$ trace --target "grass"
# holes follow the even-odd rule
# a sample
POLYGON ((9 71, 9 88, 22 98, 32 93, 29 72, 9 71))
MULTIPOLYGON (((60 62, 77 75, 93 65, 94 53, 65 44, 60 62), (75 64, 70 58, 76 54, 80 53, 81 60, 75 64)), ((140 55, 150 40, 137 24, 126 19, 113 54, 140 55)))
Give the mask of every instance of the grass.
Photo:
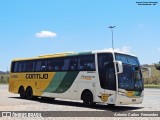
POLYGON ((9 80, 9 74, 3 73, 1 73, 0 76, 0 84, 8 84, 9 80))
POLYGON ((143 73, 144 81, 144 87, 147 88, 160 88, 160 70, 157 70, 155 66, 156 65, 149 65, 146 67, 150 67, 151 71, 151 77, 150 78, 146 78, 147 76, 147 72, 145 72, 143 73))
POLYGON ((160 84, 156 85, 157 84, 145 84, 144 87, 147 88, 160 88, 160 84))
MULTIPOLYGON (((152 76, 160 76, 160 70, 157 70, 155 67, 155 65, 147 65, 147 68, 148 66, 151 70, 152 76)), ((143 75, 145 77, 147 77, 147 72, 144 72, 143 75)))

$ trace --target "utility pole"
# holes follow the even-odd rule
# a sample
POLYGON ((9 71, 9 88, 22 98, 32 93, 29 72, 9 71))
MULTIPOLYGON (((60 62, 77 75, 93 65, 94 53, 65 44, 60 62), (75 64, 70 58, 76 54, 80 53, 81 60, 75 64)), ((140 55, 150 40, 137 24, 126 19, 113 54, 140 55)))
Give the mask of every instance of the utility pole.
POLYGON ((110 28, 112 33, 112 48, 114 51, 114 47, 113 34, 113 28, 117 27, 115 26, 111 26, 107 27, 110 28))

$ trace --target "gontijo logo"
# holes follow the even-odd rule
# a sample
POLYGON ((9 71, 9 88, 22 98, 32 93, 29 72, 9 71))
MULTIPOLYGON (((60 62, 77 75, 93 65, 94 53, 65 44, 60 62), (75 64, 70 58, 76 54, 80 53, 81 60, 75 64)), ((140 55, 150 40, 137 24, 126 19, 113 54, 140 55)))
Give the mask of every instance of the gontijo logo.
POLYGON ((48 79, 48 74, 26 74, 26 79, 48 79))

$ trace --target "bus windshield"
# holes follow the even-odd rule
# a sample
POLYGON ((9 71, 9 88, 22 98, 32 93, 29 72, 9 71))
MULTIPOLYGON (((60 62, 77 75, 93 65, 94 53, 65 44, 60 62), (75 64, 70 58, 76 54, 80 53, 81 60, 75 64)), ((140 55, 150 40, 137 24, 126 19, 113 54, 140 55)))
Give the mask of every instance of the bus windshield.
POLYGON ((115 54, 116 60, 121 61, 122 61, 123 65, 123 73, 119 74, 118 75, 118 84, 119 88, 132 91, 142 91, 143 89, 143 82, 140 66, 140 64, 137 57, 121 54, 117 54, 119 53, 115 54))

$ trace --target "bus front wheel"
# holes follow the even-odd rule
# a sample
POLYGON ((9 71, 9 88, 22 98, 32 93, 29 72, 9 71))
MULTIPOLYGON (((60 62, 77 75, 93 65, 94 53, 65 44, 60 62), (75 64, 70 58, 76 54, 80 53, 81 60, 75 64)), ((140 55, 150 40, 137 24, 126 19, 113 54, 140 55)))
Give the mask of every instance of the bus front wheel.
POLYGON ((83 97, 82 98, 83 102, 86 107, 91 107, 95 105, 95 103, 93 101, 93 96, 91 92, 89 91, 87 91, 83 93, 83 97))
POLYGON ((26 97, 29 101, 30 100, 33 98, 33 92, 31 87, 28 87, 26 91, 26 97))

